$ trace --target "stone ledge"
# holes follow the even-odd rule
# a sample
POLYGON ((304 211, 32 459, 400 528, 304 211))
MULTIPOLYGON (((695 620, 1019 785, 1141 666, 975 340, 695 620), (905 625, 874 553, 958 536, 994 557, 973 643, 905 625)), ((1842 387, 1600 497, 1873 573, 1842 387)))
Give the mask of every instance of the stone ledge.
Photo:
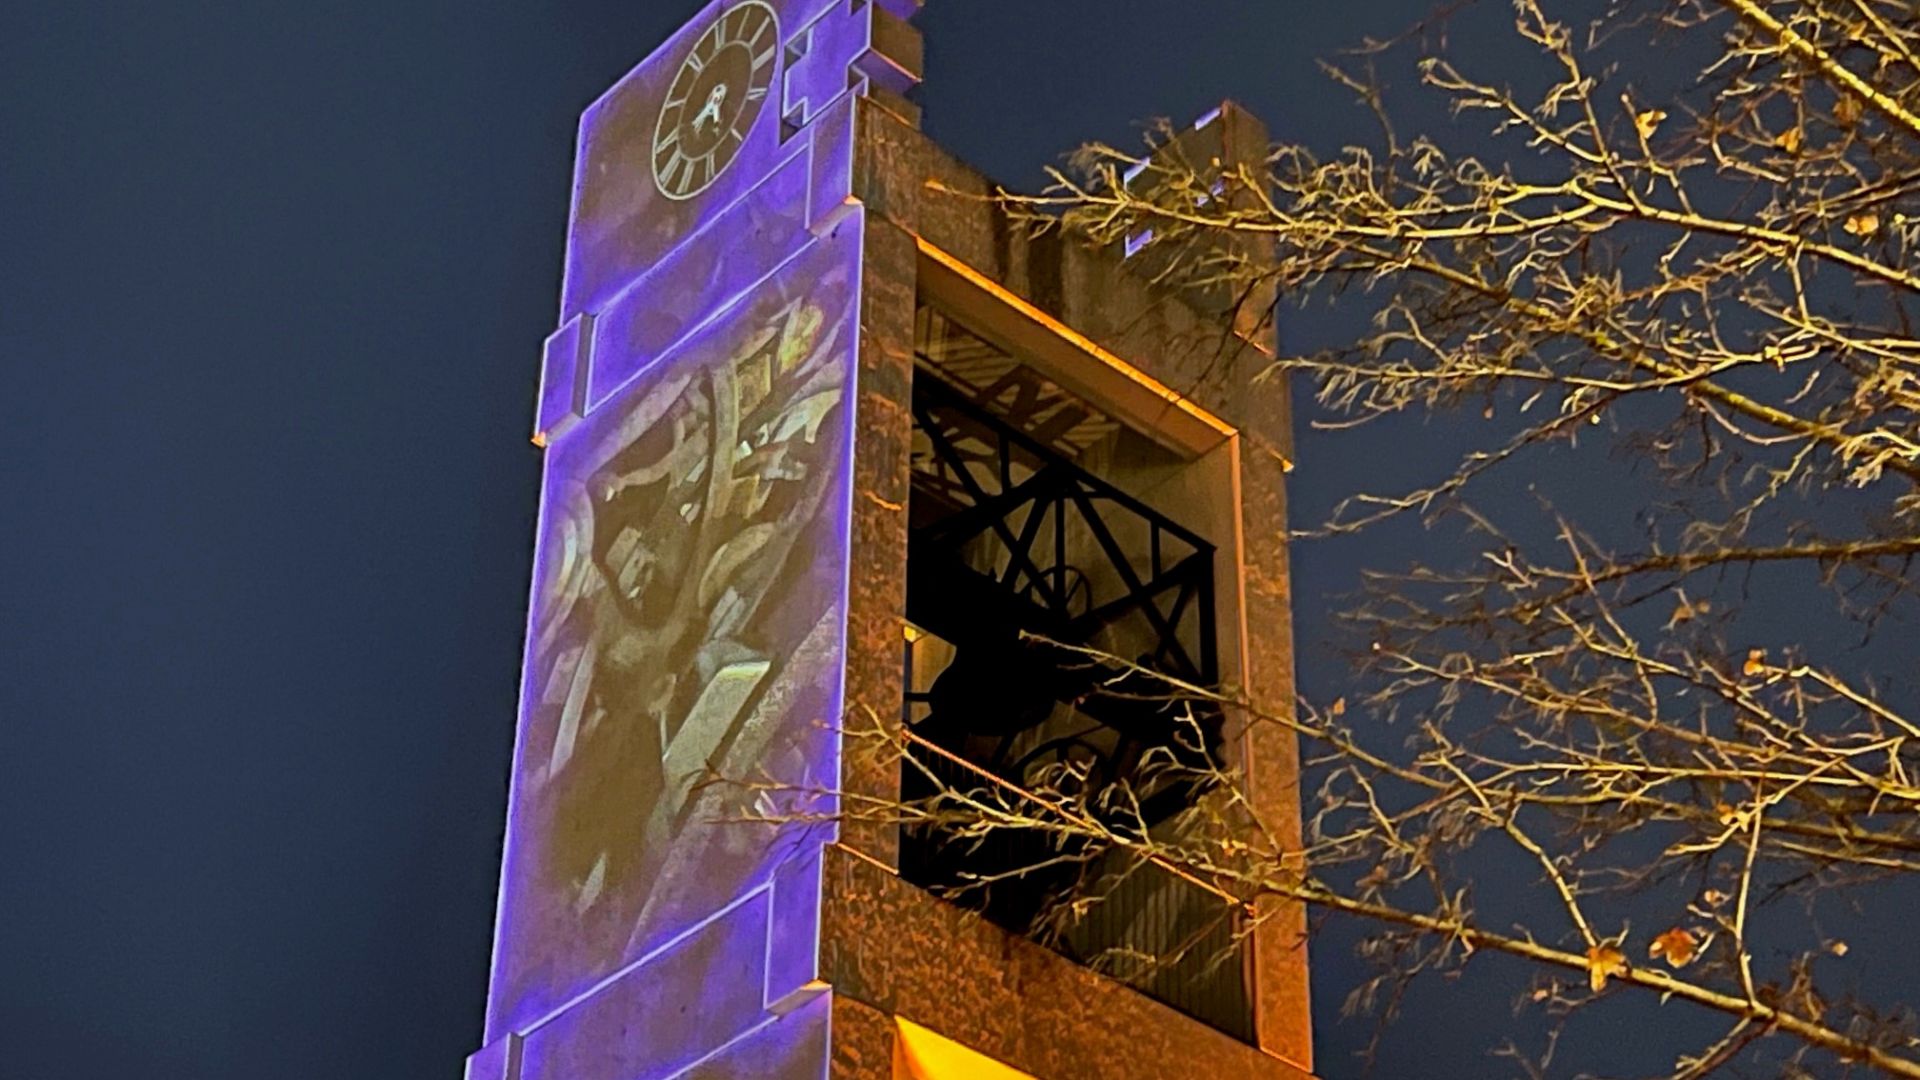
POLYGON ((885 1013, 909 1019, 1015 1068, 1048 1080, 1143 1080, 1198 1074, 1216 1080, 1311 1080, 1309 1071, 1237 1040, 909 884, 875 862, 837 845, 826 849, 821 953, 823 978, 840 994, 885 1013))

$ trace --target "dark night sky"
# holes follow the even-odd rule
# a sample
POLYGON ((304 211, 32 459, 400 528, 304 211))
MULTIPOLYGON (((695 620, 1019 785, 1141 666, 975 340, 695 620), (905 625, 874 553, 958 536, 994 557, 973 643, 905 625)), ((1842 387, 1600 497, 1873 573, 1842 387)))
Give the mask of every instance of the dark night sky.
MULTIPOLYGON (((539 345, 554 320, 576 113, 700 6, 695 0, 105 4, 74 1, 0 8, 0 490, 0 1080, 452 1078, 479 1039, 536 491, 537 452, 526 442, 539 345)), ((1363 34, 1397 31, 1427 8, 1427 0, 936 0, 922 20, 930 41, 927 129, 966 159, 1014 184, 1085 138, 1128 139, 1141 118, 1194 116, 1225 95, 1242 99, 1282 134, 1331 150, 1362 120, 1311 62, 1363 34)), ((1481 1076, 1508 1013, 1504 995, 1437 989, 1402 1025, 1377 1076, 1481 1076)), ((1325 1075, 1348 1077, 1366 1025, 1336 1020, 1354 969, 1333 939, 1315 957, 1325 1075)), ((1307 438, 1296 478, 1303 503, 1321 507, 1356 483, 1360 464, 1307 438)), ((1316 597, 1373 553, 1362 546, 1331 556, 1303 553, 1299 593, 1316 597)), ((1309 692, 1334 687, 1311 647, 1301 657, 1309 692)), ((1323 637, 1319 605, 1302 605, 1301 640, 1323 637)))

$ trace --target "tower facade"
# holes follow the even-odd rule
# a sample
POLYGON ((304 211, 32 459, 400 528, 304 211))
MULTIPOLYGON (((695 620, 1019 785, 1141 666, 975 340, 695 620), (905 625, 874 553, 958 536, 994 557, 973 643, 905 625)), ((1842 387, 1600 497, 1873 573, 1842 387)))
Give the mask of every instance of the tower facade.
MULTIPOLYGON (((1302 919, 1296 910, 1193 932, 1192 912, 1218 901, 1146 876, 1116 891, 1111 919, 1042 945, 1018 925, 1019 894, 960 904, 937 895, 969 855, 856 809, 912 799, 927 770, 854 747, 855 733, 923 728, 953 761, 990 779, 1075 759, 1122 778, 1157 740, 1150 717, 1077 705, 1082 695, 1060 686, 984 714, 968 693, 1009 656, 1003 638, 1031 628, 1133 653, 1180 675, 1237 686, 1270 713, 1291 708, 1283 474, 1291 454, 1284 403, 1246 391, 1270 344, 1264 323, 1231 329, 1204 300, 1157 288, 1125 254, 1027 234, 988 200, 991 184, 922 137, 909 96, 922 71, 913 0, 716 0, 582 116, 559 329, 547 340, 535 428, 545 465, 484 1047, 467 1062, 467 1080, 649 1080, 677 1077, 1160 1077, 1200 1068, 1223 1076, 1301 1077, 1311 1068, 1302 919), (1213 932, 1230 960, 1121 979, 1092 958, 1213 932)), ((1297 762, 1285 727, 1209 720, 1204 751, 1242 773, 1262 817, 1298 844, 1297 762)), ((1184 139, 1223 163, 1258 158, 1266 141, 1257 121, 1228 105, 1184 139)))

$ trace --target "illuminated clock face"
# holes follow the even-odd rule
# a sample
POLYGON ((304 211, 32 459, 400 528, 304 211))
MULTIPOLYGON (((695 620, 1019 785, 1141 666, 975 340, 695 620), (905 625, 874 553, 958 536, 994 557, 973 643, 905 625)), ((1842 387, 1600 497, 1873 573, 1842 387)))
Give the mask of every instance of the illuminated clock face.
POLYGON ((773 82, 779 50, 779 28, 774 10, 761 0, 750 0, 724 11, 697 41, 673 80, 659 116, 652 148, 652 168, 658 188, 670 199, 688 199, 707 189, 735 158, 765 104, 773 82))

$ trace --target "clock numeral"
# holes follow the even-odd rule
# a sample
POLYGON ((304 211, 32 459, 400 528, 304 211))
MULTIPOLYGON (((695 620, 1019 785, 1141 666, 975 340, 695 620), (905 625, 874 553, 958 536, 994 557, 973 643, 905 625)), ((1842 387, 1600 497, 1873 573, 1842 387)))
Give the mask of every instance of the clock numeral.
POLYGON ((682 180, 682 175, 690 165, 690 160, 683 154, 677 151, 672 154, 665 169, 661 175, 663 186, 669 190, 677 193, 686 190, 682 180))

